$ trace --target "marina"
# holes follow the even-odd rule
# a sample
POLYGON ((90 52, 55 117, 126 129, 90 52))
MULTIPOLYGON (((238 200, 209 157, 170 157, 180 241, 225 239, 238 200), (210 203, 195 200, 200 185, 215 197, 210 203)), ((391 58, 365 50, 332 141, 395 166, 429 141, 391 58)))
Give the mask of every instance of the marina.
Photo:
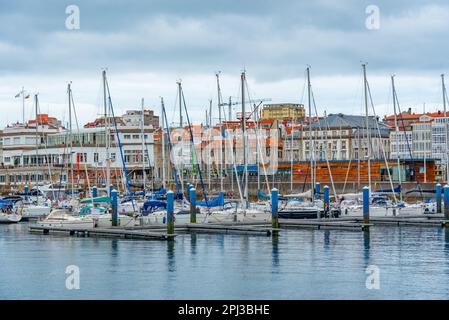
POLYGON ((44 236, 28 232, 29 222, 20 224, 0 225, 0 298, 8 299, 186 299, 233 299, 238 295, 239 299, 272 299, 272 290, 276 290, 276 299, 449 299, 449 291, 445 280, 449 275, 449 234, 446 228, 372 226, 369 233, 340 230, 326 230, 288 229, 282 231, 277 238, 262 236, 222 234, 179 234, 174 242, 57 236, 44 236), (367 290, 365 286, 367 266, 376 265, 381 269, 381 290, 367 290), (65 286, 66 276, 65 272, 68 265, 79 265, 81 278, 79 290, 67 290, 65 286))
MULTIPOLYGON (((64 310, 76 308, 77 315, 86 314, 86 304, 106 318, 107 312, 128 317, 138 310, 166 319, 211 319, 234 318, 275 319, 306 314, 308 306, 314 314, 363 314, 373 309, 372 300, 376 300, 449 300, 449 124, 446 41, 449 24, 449 4, 442 0, 365 3, 354 1, 246 1, 242 2, 194 0, 111 1, 79 0, 74 3, 19 1, 0 3, 0 270, 0 300, 37 300, 34 307, 22 309, 61 317, 50 304, 73 299, 64 310), (361 312, 341 300, 360 300, 361 312)), ((402 304, 400 314, 412 309, 402 304)))

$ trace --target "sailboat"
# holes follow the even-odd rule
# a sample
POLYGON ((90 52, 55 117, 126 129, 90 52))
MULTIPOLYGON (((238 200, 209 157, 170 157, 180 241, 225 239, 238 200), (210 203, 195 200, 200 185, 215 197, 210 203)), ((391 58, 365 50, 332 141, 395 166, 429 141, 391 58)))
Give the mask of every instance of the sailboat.
MULTIPOLYGON (((386 166, 391 189, 387 189, 388 194, 392 196, 393 200, 389 199, 385 194, 385 190, 379 190, 382 192, 370 192, 370 215, 376 216, 417 215, 425 213, 425 204, 421 203, 410 204, 406 203, 402 200, 402 193, 400 171, 400 160, 398 157, 399 186, 394 188, 385 151, 382 144, 382 151, 386 166), (396 193, 399 193, 400 199, 396 199, 396 193)), ((343 199, 340 204, 343 215, 354 216, 363 216, 363 206, 361 203, 361 194, 355 194, 355 196, 343 195, 343 199)), ((371 98, 369 87, 366 75, 366 65, 363 63, 364 87, 366 127, 368 143, 368 171, 369 185, 371 189, 371 169, 370 165, 371 155, 371 140, 369 123, 368 119, 369 115, 368 110, 368 96, 371 98)), ((398 101, 394 81, 394 75, 391 78, 393 97, 393 103, 395 115, 395 127, 397 136, 399 132, 397 121, 396 105, 398 105, 398 101)))
MULTIPOLYGON (((279 218, 290 219, 302 219, 319 218, 324 216, 324 202, 316 197, 318 196, 315 192, 315 184, 316 180, 315 171, 315 144, 313 140, 312 133, 312 90, 310 76, 310 67, 306 68, 307 85, 308 107, 308 113, 309 119, 308 123, 309 129, 309 154, 310 166, 309 164, 311 180, 310 178, 310 190, 300 193, 294 193, 282 196, 287 200, 281 201, 279 212, 279 218)), ((331 214, 336 215, 336 212, 330 211, 331 214)))
POLYGON ((8 200, 0 200, 0 223, 16 223, 21 221, 22 217, 20 210, 15 210, 14 208, 14 204, 12 201, 8 200))

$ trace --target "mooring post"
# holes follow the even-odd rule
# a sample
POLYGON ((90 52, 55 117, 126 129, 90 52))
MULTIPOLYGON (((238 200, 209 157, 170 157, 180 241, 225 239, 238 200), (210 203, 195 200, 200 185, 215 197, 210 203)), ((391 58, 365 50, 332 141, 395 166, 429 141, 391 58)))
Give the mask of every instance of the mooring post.
POLYGON ((314 195, 316 199, 319 199, 320 198, 321 186, 320 182, 316 182, 315 185, 314 195))
POLYGON ((442 187, 440 183, 436 184, 436 204, 437 210, 436 208, 436 213, 441 214, 442 212, 442 187))
POLYGON ((324 207, 324 212, 325 216, 328 216, 330 211, 330 199, 329 186, 325 185, 323 189, 324 207))
POLYGON ((166 219, 167 223, 167 234, 172 235, 174 234, 174 195, 173 191, 168 191, 167 194, 167 215, 166 219))
POLYGON ((24 189, 25 199, 27 201, 28 201, 29 189, 28 185, 25 185, 24 189))
POLYGON ((118 226, 118 191, 114 190, 111 191, 112 205, 112 226, 118 226))
POLYGON ((109 197, 113 198, 112 197, 113 185, 109 185, 108 188, 108 193, 109 197))
POLYGON ((196 223, 196 190, 192 185, 189 191, 190 209, 190 223, 196 223))
POLYGON ((274 188, 271 191, 271 198, 272 218, 272 228, 279 228, 278 215, 278 209, 279 193, 278 189, 274 188))
POLYGON ((363 189, 363 213, 364 223, 367 224, 368 224, 370 219, 369 219, 370 193, 370 188, 366 186, 363 189))
POLYGON ((98 190, 97 186, 93 186, 92 189, 92 197, 95 198, 98 196, 98 190))
POLYGON ((444 200, 444 218, 445 220, 449 220, 449 185, 445 185, 443 188, 444 200))

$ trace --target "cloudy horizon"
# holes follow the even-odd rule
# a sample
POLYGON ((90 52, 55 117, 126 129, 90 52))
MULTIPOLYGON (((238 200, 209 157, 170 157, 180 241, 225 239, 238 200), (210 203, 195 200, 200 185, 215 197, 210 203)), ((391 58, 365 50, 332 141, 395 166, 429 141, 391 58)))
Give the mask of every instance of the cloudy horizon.
MULTIPOLYGON (((303 3, 291 1, 246 1, 242 3, 221 0, 213 1, 114 1, 114 5, 102 0, 90 1, 14 1, 0 0, 0 107, 3 113, 0 123, 2 127, 22 118, 21 100, 13 98, 24 86, 29 94, 39 93, 40 110, 67 122, 66 85, 71 80, 80 126, 101 114, 101 70, 106 67, 116 114, 140 107, 141 98, 145 98, 146 106, 160 113, 160 96, 164 97, 170 121, 176 121, 176 81, 182 79, 189 115, 193 122, 203 122, 210 98, 214 101, 214 118, 218 118, 215 72, 221 71, 222 98, 238 97, 240 72, 246 69, 251 98, 270 98, 272 102, 304 102, 304 71, 307 65, 311 66, 312 84, 319 113, 363 114, 361 61, 366 62, 376 113, 381 116, 392 113, 390 77, 394 73, 402 111, 412 107, 413 112, 429 111, 442 107, 441 75, 449 70, 444 53, 448 46, 443 41, 449 26, 449 5, 442 1, 347 1, 337 4, 325 0, 303 3), (66 28, 66 7, 75 4, 80 10, 80 29, 71 30, 66 28), (365 23, 370 14, 365 11, 370 4, 379 7, 380 29, 369 30, 365 23)), ((26 119, 33 116, 34 108, 30 98, 26 106, 26 119)))

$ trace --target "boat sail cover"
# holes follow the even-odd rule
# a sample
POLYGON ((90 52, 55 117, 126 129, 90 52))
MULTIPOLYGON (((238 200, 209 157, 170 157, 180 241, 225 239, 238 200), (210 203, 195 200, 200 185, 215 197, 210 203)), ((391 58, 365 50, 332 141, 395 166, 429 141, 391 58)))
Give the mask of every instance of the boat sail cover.
POLYGON ((269 200, 271 198, 270 195, 264 193, 260 190, 258 190, 258 197, 262 199, 269 200))
POLYGON ((291 194, 287 194, 282 197, 289 198, 307 198, 311 199, 312 197, 312 191, 310 190, 307 191, 302 193, 291 194))
POLYGON ((111 199, 107 196, 99 196, 101 197, 87 198, 86 198, 80 201, 81 204, 92 203, 111 203, 111 199))
POLYGON ((224 201, 224 194, 222 191, 216 198, 210 199, 209 198, 207 202, 205 201, 197 201, 197 203, 195 203, 199 206, 214 207, 224 206, 225 202, 224 201))

